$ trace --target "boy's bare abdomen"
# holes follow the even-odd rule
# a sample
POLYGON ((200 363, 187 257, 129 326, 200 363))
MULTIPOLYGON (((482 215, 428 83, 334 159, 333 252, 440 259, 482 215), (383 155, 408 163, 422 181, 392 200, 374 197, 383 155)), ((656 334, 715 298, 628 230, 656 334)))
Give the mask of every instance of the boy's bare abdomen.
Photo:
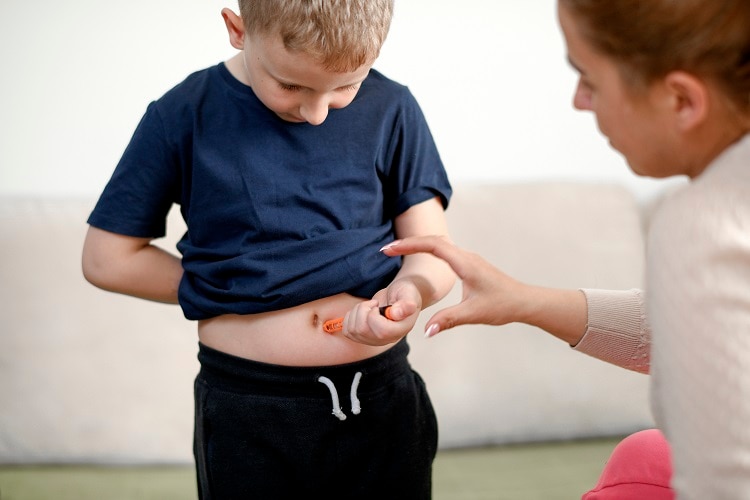
POLYGON ((198 322, 199 341, 209 347, 239 357, 272 364, 292 366, 328 366, 349 363, 369 358, 388 350, 392 345, 375 347, 354 342, 345 337, 342 332, 326 333, 323 329, 324 322, 331 319, 342 317, 356 304, 365 300, 346 294, 340 294, 287 309, 251 315, 225 315, 198 322))

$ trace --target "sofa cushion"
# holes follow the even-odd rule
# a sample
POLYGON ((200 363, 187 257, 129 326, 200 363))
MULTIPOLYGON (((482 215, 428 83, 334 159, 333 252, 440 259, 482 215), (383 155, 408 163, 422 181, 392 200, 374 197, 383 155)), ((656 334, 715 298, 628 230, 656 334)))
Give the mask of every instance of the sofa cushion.
MULTIPOLYGON (((85 281, 81 271, 81 250, 87 227, 85 221, 94 201, 88 200, 29 199, 1 199, 0 206, 0 310, 3 332, 0 338, 0 444, 0 463, 77 462, 137 463, 142 462, 184 462, 191 459, 192 419, 192 381, 198 369, 196 330, 176 306, 154 303, 99 290, 85 281)), ((161 244, 170 247, 179 235, 173 233, 161 244)))
MULTIPOLYGON (((193 380, 198 370, 196 324, 185 320, 177 306, 154 303, 98 290, 83 279, 80 267, 81 249, 93 200, 2 198, 0 202, 0 402, 0 463, 81 462, 108 463, 157 463, 192 461, 193 380)), ((425 342, 420 332, 437 305, 426 311, 410 338, 412 363, 425 379, 438 414, 441 447, 462 446, 620 434, 651 425, 647 401, 647 377, 622 370, 570 350, 566 344, 522 324, 502 327, 462 326, 425 342)), ((549 286, 627 288, 641 285, 643 244, 636 205, 629 192, 612 185, 536 184, 510 185, 458 184, 447 215, 456 242, 476 251, 517 278, 549 286)), ((168 224, 168 236, 157 243, 170 250, 184 230, 184 224, 174 209, 168 224)), ((454 303, 460 295, 460 284, 442 303, 454 303)))

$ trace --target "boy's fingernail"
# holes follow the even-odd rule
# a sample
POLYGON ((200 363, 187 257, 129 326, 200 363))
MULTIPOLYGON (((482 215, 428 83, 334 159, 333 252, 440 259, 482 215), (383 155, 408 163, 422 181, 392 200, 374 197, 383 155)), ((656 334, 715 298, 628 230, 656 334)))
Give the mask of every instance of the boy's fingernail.
POLYGON ((440 330, 440 328, 438 324, 433 324, 426 330, 425 337, 426 338, 430 338, 436 335, 440 330))

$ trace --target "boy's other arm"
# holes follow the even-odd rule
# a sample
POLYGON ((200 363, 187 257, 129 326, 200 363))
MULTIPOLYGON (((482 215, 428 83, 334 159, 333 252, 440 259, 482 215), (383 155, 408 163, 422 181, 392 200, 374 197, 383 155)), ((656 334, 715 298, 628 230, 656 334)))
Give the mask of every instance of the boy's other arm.
POLYGON ((152 239, 127 236, 106 231, 90 225, 84 243, 82 257, 82 268, 85 279, 94 285, 105 290, 160 302, 176 304, 178 287, 183 273, 180 258, 150 243, 152 239))
MULTIPOLYGON (((421 295, 421 303, 417 305, 419 309, 424 309, 435 303, 448 294, 455 282, 456 276, 448 264, 430 254, 423 253, 404 256, 402 266, 400 270, 389 289, 389 296, 395 292, 401 284, 411 283, 421 295)), ((448 229, 443 208, 439 198, 434 198, 413 206, 395 219, 395 232, 397 238, 432 235, 448 236, 448 229)), ((403 316, 407 315, 410 311, 403 311, 403 316)), ((396 311, 394 313, 401 317, 396 311)))

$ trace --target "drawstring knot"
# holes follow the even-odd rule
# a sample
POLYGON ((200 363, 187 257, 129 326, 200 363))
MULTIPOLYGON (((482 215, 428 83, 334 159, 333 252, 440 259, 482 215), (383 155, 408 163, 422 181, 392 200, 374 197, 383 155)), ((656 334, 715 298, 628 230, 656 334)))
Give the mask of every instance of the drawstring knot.
MULTIPOLYGON (((339 399, 337 390, 333 382, 328 377, 320 376, 317 381, 326 385, 330 392, 333 406, 332 414, 342 421, 346 420, 346 415, 342 410, 339 403, 339 399)), ((360 414, 361 410, 360 402, 357 395, 358 386, 362 376, 362 372, 356 372, 351 385, 350 394, 351 410, 352 414, 356 415, 360 414)))

